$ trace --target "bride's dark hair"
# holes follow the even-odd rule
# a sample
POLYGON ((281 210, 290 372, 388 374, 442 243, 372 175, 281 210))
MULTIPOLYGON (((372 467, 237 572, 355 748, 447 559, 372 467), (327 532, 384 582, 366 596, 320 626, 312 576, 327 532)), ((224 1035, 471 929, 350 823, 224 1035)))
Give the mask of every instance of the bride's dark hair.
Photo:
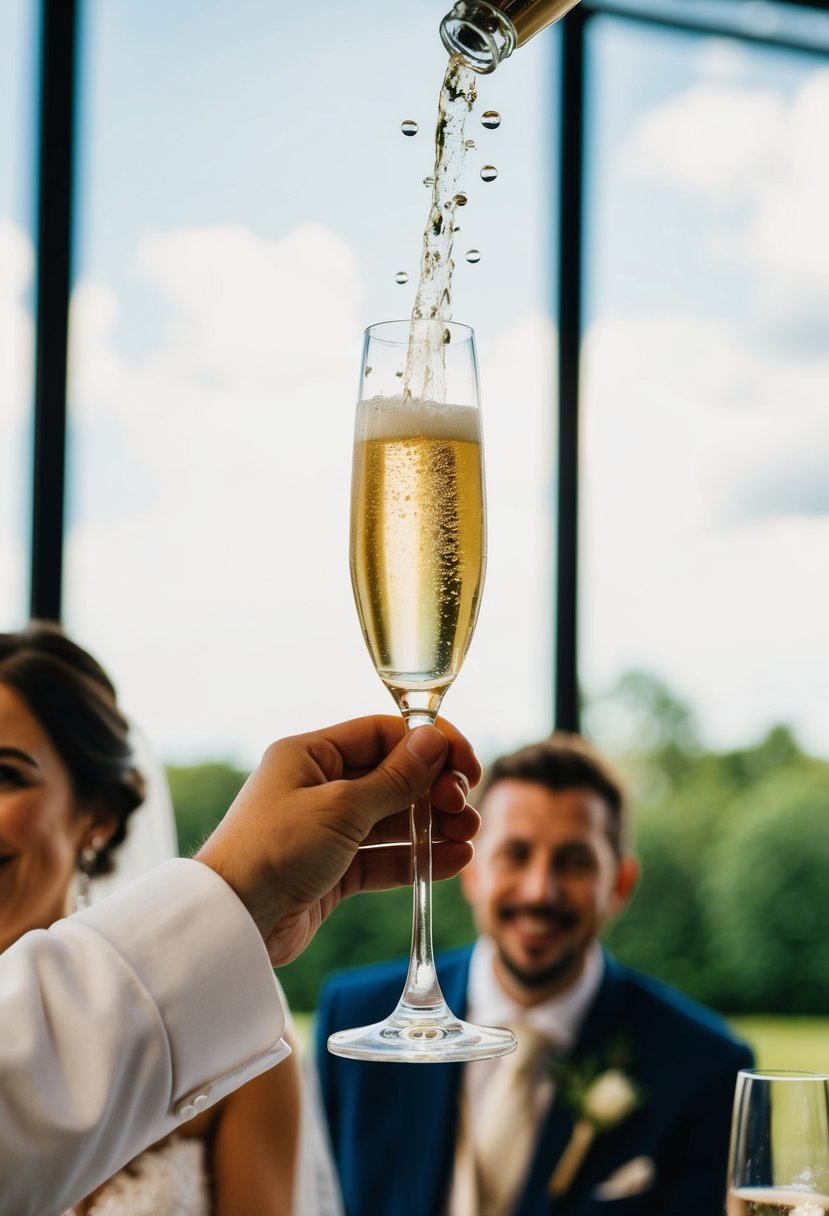
POLYGON ((74 793, 79 803, 103 819, 115 814, 118 826, 106 845, 98 853, 92 872, 98 875, 112 870, 111 852, 125 839, 128 816, 145 800, 144 778, 135 766, 127 721, 118 708, 115 688, 103 668, 90 654, 69 639, 55 623, 33 620, 22 632, 0 633, 0 682, 15 691, 28 705, 45 730, 69 771, 74 793))

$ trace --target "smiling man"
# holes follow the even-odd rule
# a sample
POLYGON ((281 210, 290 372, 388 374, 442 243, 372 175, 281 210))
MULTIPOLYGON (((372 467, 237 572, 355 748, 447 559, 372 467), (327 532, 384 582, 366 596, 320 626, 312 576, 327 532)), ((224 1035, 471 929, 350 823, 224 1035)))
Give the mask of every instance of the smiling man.
POLYGON ((722 1019, 673 990, 619 965, 598 943, 604 925, 623 910, 638 881, 639 865, 627 847, 628 811, 622 781, 600 755, 579 736, 560 734, 495 762, 476 798, 483 822, 474 859, 460 877, 479 935, 473 947, 438 958, 438 971, 450 1008, 473 1023, 511 1025, 520 1040, 515 1054, 497 1060, 433 1068, 349 1062, 326 1054, 325 1041, 334 1030, 380 1020, 394 1006, 402 988, 405 963, 366 968, 334 977, 323 994, 318 1020, 319 1065, 331 1133, 349 1216, 549 1216, 720 1216, 723 1208, 731 1107, 737 1070, 753 1064, 749 1048, 733 1039, 722 1019))

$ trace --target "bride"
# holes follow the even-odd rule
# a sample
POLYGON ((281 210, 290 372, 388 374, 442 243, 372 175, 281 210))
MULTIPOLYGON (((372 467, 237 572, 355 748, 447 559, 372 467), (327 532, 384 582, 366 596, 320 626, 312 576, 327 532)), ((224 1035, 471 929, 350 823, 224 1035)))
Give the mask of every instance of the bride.
MULTIPOLYGON (((65 914, 74 889, 75 907, 86 906, 95 887, 95 898, 176 852, 172 812, 165 776, 119 710, 111 681, 97 662, 53 625, 34 622, 21 633, 0 634, 0 951, 31 929, 46 927, 65 914)), ((295 1033, 289 1021, 286 1037, 295 1049, 291 1056, 209 1109, 197 1113, 171 1135, 148 1150, 72 1209, 71 1216, 234 1216, 248 1212, 266 1216, 340 1216, 342 1208, 312 1081, 302 1076, 295 1033)))

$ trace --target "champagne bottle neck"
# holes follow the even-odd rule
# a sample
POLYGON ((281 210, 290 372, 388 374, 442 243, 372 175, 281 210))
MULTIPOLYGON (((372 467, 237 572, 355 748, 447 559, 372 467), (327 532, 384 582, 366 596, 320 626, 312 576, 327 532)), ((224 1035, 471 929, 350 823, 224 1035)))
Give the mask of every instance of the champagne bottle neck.
POLYGON ((460 58, 473 70, 483 74, 490 73, 511 54, 518 42, 514 25, 506 15, 486 0, 458 0, 440 24, 440 32, 443 43, 449 53, 460 58))

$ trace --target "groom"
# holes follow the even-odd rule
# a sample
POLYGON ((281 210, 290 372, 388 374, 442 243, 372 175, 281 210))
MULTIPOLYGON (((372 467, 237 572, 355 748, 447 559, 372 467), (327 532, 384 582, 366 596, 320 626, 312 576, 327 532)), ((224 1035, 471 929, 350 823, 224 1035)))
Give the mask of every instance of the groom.
POLYGON ((328 1120, 349 1216, 704 1216, 722 1216, 730 1117, 737 1070, 752 1065, 752 1056, 716 1015, 663 985, 620 965, 598 945, 602 926, 624 908, 638 880, 638 861, 627 851, 625 795, 616 773, 581 737, 560 734, 495 762, 476 799, 483 821, 474 859, 460 877, 480 935, 474 946, 438 958, 439 978, 454 1013, 474 1023, 512 1026, 520 1042, 515 1054, 497 1060, 429 1067, 349 1061, 326 1053, 326 1039, 335 1030, 379 1021, 394 1008, 404 984, 405 963, 385 964, 338 975, 324 989, 318 1017, 318 1060, 328 1120))

